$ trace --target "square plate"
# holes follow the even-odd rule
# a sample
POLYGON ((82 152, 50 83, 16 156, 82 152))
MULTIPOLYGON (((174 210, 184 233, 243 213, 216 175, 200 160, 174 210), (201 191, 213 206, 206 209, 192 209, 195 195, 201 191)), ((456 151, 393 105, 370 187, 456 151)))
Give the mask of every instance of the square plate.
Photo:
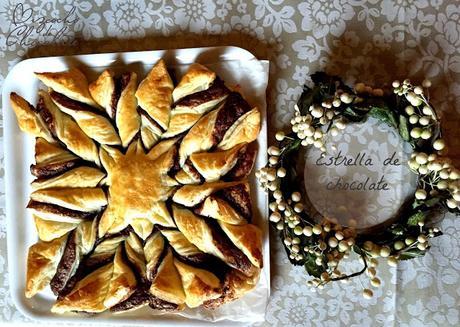
POLYGON ((33 178, 28 168, 34 161, 34 139, 19 130, 14 113, 9 102, 9 92, 16 92, 33 104, 37 102, 37 92, 41 84, 33 73, 37 71, 61 71, 73 67, 79 67, 93 81, 101 71, 109 67, 115 71, 133 71, 137 73, 140 81, 160 57, 166 61, 168 68, 173 68, 178 79, 192 62, 198 62, 204 64, 217 73, 230 86, 237 87, 250 104, 259 108, 262 116, 261 132, 257 140, 259 149, 254 170, 263 167, 267 159, 266 150, 267 145, 266 100, 266 89, 268 81, 268 61, 258 61, 249 51, 235 47, 212 47, 168 50, 132 52, 38 58, 24 60, 12 68, 4 82, 3 90, 4 120, 5 173, 8 259, 10 290, 15 305, 23 314, 33 319, 51 322, 67 321, 69 322, 143 324, 158 323, 164 325, 176 325, 180 324, 195 325, 213 321, 249 323, 263 320, 269 294, 270 271, 267 211, 267 196, 258 186, 252 173, 250 180, 255 217, 254 221, 263 231, 263 243, 264 267, 257 287, 240 299, 215 310, 195 309, 188 309, 178 314, 158 314, 147 308, 115 315, 107 312, 89 318, 76 314, 58 315, 51 313, 50 309, 55 299, 49 288, 30 299, 24 297, 27 248, 38 240, 31 214, 26 208, 30 192, 30 183, 33 178))

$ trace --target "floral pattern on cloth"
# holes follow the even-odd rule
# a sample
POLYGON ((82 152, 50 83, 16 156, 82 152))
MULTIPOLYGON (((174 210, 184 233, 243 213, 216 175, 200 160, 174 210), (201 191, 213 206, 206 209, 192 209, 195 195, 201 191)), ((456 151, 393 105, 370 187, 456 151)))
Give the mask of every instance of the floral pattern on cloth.
MULTIPOLYGON (((0 0, 0 87, 8 72, 19 59, 28 57, 223 45, 236 45, 247 49, 257 56, 271 60, 271 80, 269 92, 269 129, 271 138, 278 129, 289 125, 293 107, 305 83, 310 83, 309 75, 319 70, 339 75, 350 83, 360 81, 374 85, 390 84, 392 80, 409 76, 414 82, 430 78, 434 86, 430 91, 431 101, 441 112, 445 137, 455 164, 460 167, 460 25, 460 4, 455 0, 254 0, 250 2, 242 0, 153 0, 72 1, 68 0, 0 0), (73 23, 53 22, 50 33, 43 33, 31 19, 43 17, 50 19, 64 18, 71 12, 73 23), (23 25, 35 27, 26 39, 16 30, 23 25)), ((425 257, 401 263, 397 268, 391 268, 382 263, 378 270, 382 285, 370 301, 361 297, 361 280, 353 280, 346 284, 336 283, 314 292, 305 285, 306 275, 301 267, 291 268, 282 247, 272 234, 272 292, 265 322, 258 325, 277 326, 458 326, 460 322, 460 219, 448 214, 441 224, 445 235, 433 241, 433 246, 425 257)), ((4 202, 3 160, 0 167, 0 320, 10 322, 30 321, 22 316, 13 305, 9 293, 6 246, 6 222, 4 202)), ((346 269, 359 269, 359 262, 351 261, 346 269)), ((4 123, 0 119, 0 131, 4 123)), ((3 159, 3 146, 0 155, 3 159)))

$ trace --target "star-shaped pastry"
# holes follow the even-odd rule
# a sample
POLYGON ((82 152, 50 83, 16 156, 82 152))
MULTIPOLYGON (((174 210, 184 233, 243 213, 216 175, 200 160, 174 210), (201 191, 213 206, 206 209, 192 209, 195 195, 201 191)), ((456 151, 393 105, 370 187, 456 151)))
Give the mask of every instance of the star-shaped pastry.
POLYGON ((166 312, 199 307, 216 307, 240 297, 255 287, 262 268, 262 233, 251 221, 253 216, 248 178, 256 158, 256 148, 253 143, 260 130, 260 112, 235 91, 231 91, 216 74, 200 64, 193 64, 175 87, 165 62, 160 59, 137 87, 137 76, 133 71, 118 75, 108 69, 90 84, 82 72, 75 68, 62 72, 43 72, 35 74, 48 88, 39 90, 39 98, 36 107, 14 92, 9 96, 21 130, 36 136, 35 161, 30 170, 36 178, 32 183, 33 191, 27 206, 32 212, 40 241, 30 247, 27 259, 25 297, 32 297, 49 285, 57 300, 51 311, 60 314, 71 312, 122 312, 146 306, 166 312))
POLYGON ((177 181, 167 174, 173 166, 177 151, 173 141, 168 140, 158 144, 146 154, 139 142, 133 142, 125 154, 114 148, 102 147, 100 151, 101 162, 107 172, 108 198, 108 205, 101 218, 98 231, 99 237, 119 232, 131 224, 135 230, 141 224, 142 220, 156 224, 167 227, 175 227, 174 221, 170 215, 165 202, 178 185, 177 181))

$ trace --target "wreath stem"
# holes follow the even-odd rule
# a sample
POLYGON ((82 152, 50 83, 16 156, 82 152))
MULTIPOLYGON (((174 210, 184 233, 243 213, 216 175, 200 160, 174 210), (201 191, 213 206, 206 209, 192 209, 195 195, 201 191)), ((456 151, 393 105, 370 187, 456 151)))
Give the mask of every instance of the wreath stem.
POLYGON ((359 250, 359 253, 362 259, 363 259, 364 265, 363 269, 361 271, 357 272, 351 274, 333 278, 331 278, 331 281, 337 281, 355 277, 360 275, 364 273, 368 267, 367 263, 366 256, 363 251, 359 250))

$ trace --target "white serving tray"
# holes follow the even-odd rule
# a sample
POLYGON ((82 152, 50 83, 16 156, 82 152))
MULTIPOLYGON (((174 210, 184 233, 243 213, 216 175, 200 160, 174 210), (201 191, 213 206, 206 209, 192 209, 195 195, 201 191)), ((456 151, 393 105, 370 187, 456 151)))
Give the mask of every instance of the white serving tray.
POLYGON ((158 59, 164 58, 168 67, 176 69, 176 78, 180 77, 191 63, 198 62, 206 65, 212 69, 230 85, 241 85, 240 91, 252 106, 258 106, 262 115, 262 122, 260 135, 257 141, 259 150, 254 169, 263 167, 267 159, 266 150, 267 145, 266 100, 266 88, 268 80, 268 61, 258 61, 250 52, 238 47, 212 47, 168 50, 132 52, 38 58, 24 60, 12 68, 5 80, 2 93, 4 112, 4 147, 7 231, 7 240, 10 292, 18 310, 30 318, 51 324, 62 322, 85 323, 101 323, 181 325, 205 325, 218 321, 223 325, 245 324, 263 320, 269 294, 270 269, 267 213, 267 197, 256 184, 252 175, 251 182, 255 221, 263 230, 264 240, 264 266, 259 283, 255 289, 239 300, 225 305, 220 309, 198 315, 192 309, 179 314, 154 315, 151 309, 145 308, 131 312, 115 315, 108 312, 94 316, 86 317, 80 314, 56 315, 49 311, 55 299, 50 290, 37 294, 32 300, 24 297, 27 251, 29 246, 35 243, 38 238, 30 212, 25 208, 29 198, 32 176, 29 169, 34 160, 34 139, 19 130, 14 113, 9 102, 9 92, 16 92, 33 104, 37 102, 37 93, 40 83, 33 73, 37 71, 61 71, 75 66, 83 70, 90 80, 94 80, 99 73, 108 67, 116 71, 124 70, 136 71, 139 82, 158 59), (209 321, 196 320, 205 318, 209 321))

